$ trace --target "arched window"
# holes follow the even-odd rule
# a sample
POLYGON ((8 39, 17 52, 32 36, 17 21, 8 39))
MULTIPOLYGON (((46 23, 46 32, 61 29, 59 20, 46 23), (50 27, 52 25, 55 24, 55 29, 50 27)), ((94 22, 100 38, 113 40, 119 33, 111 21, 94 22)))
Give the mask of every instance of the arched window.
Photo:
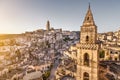
POLYGON ((90 41, 89 40, 89 36, 86 36, 86 42, 90 41))
POLYGON ((89 66, 89 57, 88 53, 85 53, 84 56, 84 65, 89 66))
POLYGON ((89 21, 89 17, 87 17, 87 21, 89 21))
POLYGON ((84 72, 83 76, 83 80, 89 80, 89 74, 86 72, 84 72))
POLYGON ((115 61, 117 61, 117 57, 116 56, 115 61))

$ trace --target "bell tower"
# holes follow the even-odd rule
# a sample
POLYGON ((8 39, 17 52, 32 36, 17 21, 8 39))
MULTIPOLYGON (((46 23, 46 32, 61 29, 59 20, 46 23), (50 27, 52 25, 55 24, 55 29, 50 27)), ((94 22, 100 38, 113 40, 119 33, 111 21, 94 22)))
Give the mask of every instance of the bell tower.
POLYGON ((80 43, 92 43, 90 44, 95 43, 96 43, 97 36, 96 38, 97 34, 97 26, 95 24, 91 10, 90 6, 90 4, 86 15, 82 26, 81 27, 81 33, 80 38, 81 36, 80 41, 80 43))
POLYGON ((50 29, 50 23, 48 19, 46 26, 46 30, 49 31, 50 29))
POLYGON ((77 48, 77 67, 76 80, 99 80, 99 75, 98 77, 99 71, 99 64, 98 66, 99 60, 99 55, 98 53, 99 49, 99 45, 96 43, 97 39, 97 26, 95 24, 92 13, 90 6, 90 3, 88 9, 88 10, 86 14, 85 18, 83 22, 83 25, 81 27, 80 42, 81 43, 76 44, 77 48))

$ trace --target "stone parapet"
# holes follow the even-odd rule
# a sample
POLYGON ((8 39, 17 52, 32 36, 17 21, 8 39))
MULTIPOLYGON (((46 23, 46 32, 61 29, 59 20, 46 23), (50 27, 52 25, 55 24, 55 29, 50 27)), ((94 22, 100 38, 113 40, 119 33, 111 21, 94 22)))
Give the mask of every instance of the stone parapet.
POLYGON ((77 48, 81 49, 90 50, 96 50, 100 47, 99 46, 98 44, 92 44, 80 43, 81 44, 76 44, 77 48))

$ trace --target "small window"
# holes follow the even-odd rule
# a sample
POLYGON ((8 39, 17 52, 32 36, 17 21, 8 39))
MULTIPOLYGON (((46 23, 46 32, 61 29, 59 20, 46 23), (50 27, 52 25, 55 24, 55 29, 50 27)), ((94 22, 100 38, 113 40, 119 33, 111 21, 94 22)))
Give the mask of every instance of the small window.
POLYGON ((86 72, 84 72, 83 76, 83 80, 89 80, 89 74, 86 72))
POLYGON ((87 20, 89 20, 89 17, 87 17, 87 20))
POLYGON ((115 61, 117 61, 117 58, 115 58, 115 61))
POLYGON ((111 54, 114 52, 110 51, 111 54))
POLYGON ((89 40, 89 36, 86 36, 86 42, 90 41, 89 40))

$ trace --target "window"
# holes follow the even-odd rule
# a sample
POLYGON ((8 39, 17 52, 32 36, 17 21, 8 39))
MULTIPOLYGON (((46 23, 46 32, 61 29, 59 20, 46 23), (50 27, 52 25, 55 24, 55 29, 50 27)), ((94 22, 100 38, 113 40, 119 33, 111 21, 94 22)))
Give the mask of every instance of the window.
POLYGON ((89 21, 89 17, 87 17, 87 21, 89 21))
POLYGON ((114 52, 110 51, 111 54, 114 52))
POLYGON ((83 80, 89 80, 89 74, 86 72, 84 72, 83 76, 83 80))
POLYGON ((117 61, 117 58, 115 58, 115 61, 117 61))
POLYGON ((90 41, 89 40, 89 36, 86 36, 86 42, 90 41))
POLYGON ((89 57, 88 53, 85 53, 84 56, 84 65, 89 66, 89 57))

